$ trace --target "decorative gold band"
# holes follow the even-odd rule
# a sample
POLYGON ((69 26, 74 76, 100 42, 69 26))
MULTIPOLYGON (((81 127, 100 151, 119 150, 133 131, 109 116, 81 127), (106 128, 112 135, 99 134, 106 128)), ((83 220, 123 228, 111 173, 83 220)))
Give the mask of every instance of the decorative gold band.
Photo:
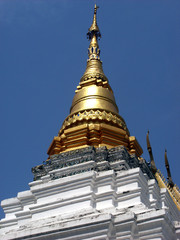
POLYGON ((102 110, 96 109, 98 110, 84 110, 86 111, 76 113, 67 117, 64 122, 59 132, 59 136, 64 130, 64 129, 68 128, 72 125, 73 125, 79 121, 81 121, 86 120, 84 121, 93 120, 98 120, 106 122, 112 123, 112 125, 117 126, 123 129, 129 134, 129 132, 125 123, 124 119, 120 116, 118 116, 109 112, 102 110))

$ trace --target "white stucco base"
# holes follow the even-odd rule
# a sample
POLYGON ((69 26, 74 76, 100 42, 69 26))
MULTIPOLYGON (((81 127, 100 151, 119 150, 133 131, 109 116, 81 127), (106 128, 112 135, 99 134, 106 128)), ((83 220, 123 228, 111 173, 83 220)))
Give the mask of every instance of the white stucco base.
POLYGON ((180 239, 180 214, 166 189, 160 189, 154 179, 149 180, 142 172, 140 168, 135 168, 116 173, 112 170, 100 172, 91 171, 54 180, 50 180, 47 176, 29 184, 31 190, 18 193, 17 197, 2 201, 2 206, 6 215, 0 222, 0 239, 4 240, 11 239, 72 239, 76 240, 81 239, 139 239, 143 240, 148 239, 154 239, 158 240, 163 239, 167 240, 180 239))

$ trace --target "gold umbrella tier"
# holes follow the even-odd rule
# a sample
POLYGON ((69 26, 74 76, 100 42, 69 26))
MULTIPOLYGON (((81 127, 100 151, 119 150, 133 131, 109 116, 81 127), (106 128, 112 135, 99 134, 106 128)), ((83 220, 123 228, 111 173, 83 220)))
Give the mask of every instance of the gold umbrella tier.
POLYGON ((71 108, 70 113, 71 114, 82 111, 86 110, 95 109, 99 109, 111 112, 117 114, 118 114, 118 108, 116 104, 114 96, 112 91, 111 91, 107 88, 101 87, 103 86, 89 85, 91 86, 84 87, 75 94, 72 104, 71 108))

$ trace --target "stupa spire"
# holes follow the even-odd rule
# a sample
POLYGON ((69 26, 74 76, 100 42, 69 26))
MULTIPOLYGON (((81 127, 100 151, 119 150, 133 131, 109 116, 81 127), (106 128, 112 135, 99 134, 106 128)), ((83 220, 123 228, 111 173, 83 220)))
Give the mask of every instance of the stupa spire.
POLYGON ((101 37, 101 33, 97 24, 97 11, 98 7, 95 4, 92 24, 88 30, 87 36, 90 43, 88 50, 88 57, 86 69, 75 92, 75 93, 70 110, 70 114, 66 117, 58 134, 52 142, 48 150, 48 155, 58 154, 58 153, 88 146, 100 147, 104 146, 110 148, 121 145, 126 147, 130 154, 135 154, 139 157, 143 152, 141 147, 134 136, 130 136, 128 129, 124 120, 119 114, 119 111, 115 100, 114 95, 107 78, 103 72, 102 63, 100 59, 100 51, 98 41, 101 37))
MULTIPOLYGON (((105 82, 108 83, 108 80, 103 71, 102 64, 102 63, 100 60, 100 51, 98 41, 101 37, 101 34, 99 28, 97 24, 97 9, 99 8, 95 3, 93 20, 92 24, 88 30, 87 37, 89 41, 90 39, 90 44, 88 50, 88 57, 86 70, 81 79, 81 82, 88 80, 95 77, 100 78, 105 82)), ((108 84, 108 87, 111 91, 111 88, 108 84)))

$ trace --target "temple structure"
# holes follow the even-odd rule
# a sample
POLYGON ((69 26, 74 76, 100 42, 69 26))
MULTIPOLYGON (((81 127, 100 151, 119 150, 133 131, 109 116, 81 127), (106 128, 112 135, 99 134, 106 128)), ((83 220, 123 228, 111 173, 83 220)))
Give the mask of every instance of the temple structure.
POLYGON ((101 36, 96 17, 97 7, 95 4, 93 22, 87 34, 89 41, 87 67, 77 87, 70 111, 70 113, 64 121, 58 134, 53 140, 48 150, 48 159, 41 165, 31 168, 35 179, 29 183, 30 190, 19 192, 16 197, 4 200, 1 204, 5 213, 5 218, 0 221, 0 239, 30 239, 37 240, 44 239, 85 240, 96 239, 100 240, 131 239, 148 240, 157 239, 171 240, 180 239, 180 192, 178 188, 173 182, 167 157, 167 153, 165 151, 165 162, 168 174, 168 181, 166 182, 163 176, 156 167, 149 139, 149 132, 147 136, 147 147, 151 161, 149 165, 141 156, 143 152, 136 138, 130 135, 124 119, 120 116, 111 87, 108 80, 103 71, 98 40, 101 36))

